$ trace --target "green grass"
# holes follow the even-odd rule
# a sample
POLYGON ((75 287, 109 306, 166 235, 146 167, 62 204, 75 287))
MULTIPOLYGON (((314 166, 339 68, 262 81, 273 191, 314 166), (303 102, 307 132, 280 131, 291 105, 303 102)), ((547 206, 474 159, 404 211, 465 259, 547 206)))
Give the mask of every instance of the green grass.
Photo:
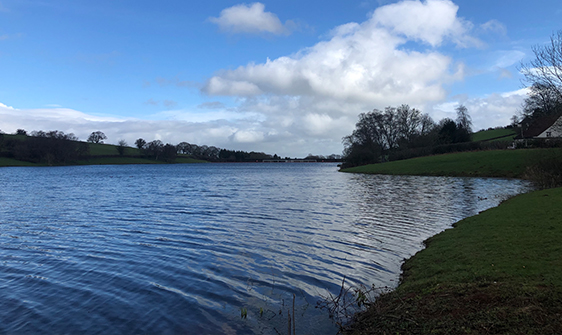
POLYGON ((521 178, 528 166, 543 158, 557 156, 562 156, 562 149, 523 149, 519 150, 502 150, 467 152, 422 157, 405 160, 388 162, 368 165, 340 170, 344 172, 379 174, 410 175, 447 176, 497 177, 521 178))
POLYGON ((513 140, 516 135, 515 129, 493 129, 491 130, 483 130, 472 134, 472 141, 481 141, 496 140, 509 141, 513 140))
POLYGON ((429 239, 425 248, 403 264, 403 280, 397 289, 380 297, 365 314, 360 314, 351 333, 360 334, 558 334, 562 326, 562 204, 562 187, 529 193, 512 198, 497 207, 461 221, 453 229, 449 229, 429 239))
POLYGON ((176 158, 175 163, 183 164, 202 163, 208 163, 207 161, 201 160, 196 159, 180 155, 176 158))
MULTIPOLYGON (((125 146, 124 157, 119 156, 116 145, 88 143, 90 151, 91 158, 87 160, 82 160, 75 163, 79 165, 105 165, 128 164, 164 164, 164 162, 140 157, 141 153, 139 149, 125 146), (137 157, 129 157, 131 156, 139 156, 137 157)), ((0 167, 9 166, 41 166, 43 165, 13 159, 0 157, 0 167)), ((174 163, 186 164, 189 163, 206 163, 206 161, 194 159, 184 155, 178 155, 174 163)), ((28 137, 21 135, 6 135, 5 136, 20 140, 24 140, 28 137)))
MULTIPOLYGON (((104 156, 113 155, 118 156, 117 146, 109 144, 101 144, 89 143, 90 151, 90 156, 104 156)), ((124 155, 133 156, 141 154, 139 149, 130 147, 125 147, 124 155)))
POLYGON ((38 166, 38 165, 33 163, 22 161, 17 160, 10 158, 0 157, 0 167, 19 166, 38 166))

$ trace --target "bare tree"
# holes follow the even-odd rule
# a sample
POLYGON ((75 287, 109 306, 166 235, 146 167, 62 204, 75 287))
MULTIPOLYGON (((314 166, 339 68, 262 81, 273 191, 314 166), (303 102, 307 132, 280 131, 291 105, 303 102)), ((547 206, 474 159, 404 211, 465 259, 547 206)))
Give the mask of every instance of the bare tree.
POLYGON ((559 99, 562 99, 562 30, 557 31, 559 32, 553 34, 550 39, 550 43, 546 45, 537 45, 532 48, 533 53, 535 54, 535 59, 527 64, 522 64, 520 68, 525 77, 525 80, 529 86, 536 85, 550 89, 557 95, 559 99))
POLYGON ((562 104, 562 98, 557 94, 556 90, 538 83, 534 83, 530 88, 530 91, 522 106, 522 117, 539 117, 558 113, 559 109, 562 104))
POLYGON ((463 129, 469 133, 473 132, 472 131, 472 121, 471 117, 468 112, 468 110, 465 106, 461 104, 455 109, 457 113, 457 120, 456 118, 457 127, 463 129))

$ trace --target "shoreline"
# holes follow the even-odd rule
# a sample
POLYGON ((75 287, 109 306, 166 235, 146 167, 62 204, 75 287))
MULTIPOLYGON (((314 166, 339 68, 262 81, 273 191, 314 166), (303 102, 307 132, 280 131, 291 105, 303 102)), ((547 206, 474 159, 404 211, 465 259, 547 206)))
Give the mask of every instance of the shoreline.
MULTIPOLYGON (((406 260, 402 265, 399 285, 395 289, 376 298, 365 311, 357 314, 352 322, 345 329, 346 334, 545 334, 557 334, 562 327, 562 247, 558 247, 562 234, 562 188, 529 191, 504 201, 497 206, 455 223, 452 227, 424 241, 425 248, 406 260)), ((414 175, 522 178, 524 170, 520 165, 516 174, 513 169, 500 171, 493 175, 483 175, 477 172, 460 175, 428 170, 414 175)), ((398 171, 411 168, 411 160, 385 163, 349 169, 344 172, 388 174, 381 172, 391 165, 398 166, 398 171)), ((459 157, 454 155, 442 155, 438 160, 452 161, 459 157)), ((420 159, 427 162, 436 161, 434 156, 420 159)), ((523 152, 543 156, 545 151, 523 152)), ((440 164, 435 163, 429 167, 434 168, 440 164)))

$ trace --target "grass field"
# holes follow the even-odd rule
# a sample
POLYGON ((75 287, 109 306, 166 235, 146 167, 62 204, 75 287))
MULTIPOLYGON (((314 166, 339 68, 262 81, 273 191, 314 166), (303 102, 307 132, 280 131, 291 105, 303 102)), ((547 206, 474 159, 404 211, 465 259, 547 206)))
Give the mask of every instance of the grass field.
POLYGON ((1 157, 0 158, 0 167, 19 166, 38 166, 38 165, 33 163, 27 162, 25 162, 9 158, 1 157))
POLYGON ((374 164, 340 170, 344 172, 379 174, 416 175, 444 176, 500 177, 521 178, 528 166, 542 159, 555 156, 562 157, 562 149, 522 149, 518 150, 502 150, 467 152, 421 157, 412 159, 374 164))
MULTIPOLYGON (((99 144, 89 143, 90 153, 91 156, 99 156, 118 155, 117 146, 109 144, 99 144)), ((129 147, 125 147, 124 155, 128 156, 141 155, 140 150, 136 148, 129 147)))
POLYGON ((516 135, 515 129, 493 129, 491 130, 483 130, 472 134, 472 141, 485 141, 492 140, 511 141, 516 135))
POLYGON ((355 334, 558 334, 562 328, 562 228, 562 187, 529 193, 515 197, 494 208, 459 222, 454 229, 449 229, 429 239, 426 248, 407 261, 403 267, 403 280, 396 290, 379 298, 366 313, 361 314, 350 333, 355 334))
MULTIPOLYGON (((562 327, 562 229, 562 187, 524 194, 510 199, 499 206, 458 222, 455 227, 426 240, 427 247, 405 262, 401 282, 397 289, 378 298, 365 313, 359 314, 348 334, 559 334, 562 327)), ((348 172, 391 174, 500 177, 523 177, 527 168, 545 158, 562 157, 562 149, 522 149, 455 153, 370 165, 342 170, 348 172)))
MULTIPOLYGON (((90 159, 77 162, 75 163, 79 165, 103 165, 126 164, 165 164, 164 162, 138 157, 130 157, 133 156, 141 156, 141 153, 139 149, 131 147, 125 147, 124 156, 120 157, 116 145, 106 144, 100 144, 88 143, 90 152, 90 159)), ((0 157, 0 167, 15 166, 41 166, 43 165, 2 157, 0 157)), ((178 155, 174 163, 184 164, 187 163, 205 163, 205 161, 194 159, 184 155, 178 155)), ((13 135, 5 134, 6 137, 19 140, 25 140, 28 138, 23 135, 13 135)))

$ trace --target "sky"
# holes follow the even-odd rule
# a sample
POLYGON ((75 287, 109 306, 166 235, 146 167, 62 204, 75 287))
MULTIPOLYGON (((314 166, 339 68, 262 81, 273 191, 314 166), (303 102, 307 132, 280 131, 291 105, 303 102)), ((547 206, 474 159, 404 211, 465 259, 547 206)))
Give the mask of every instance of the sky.
POLYGON ((381 0, 265 1, 258 2, 159 0, 0 0, 0 131, 13 134, 16 130, 60 130, 86 140, 91 132, 99 130, 107 134, 106 144, 125 140, 132 146, 137 138, 174 144, 186 142, 235 150, 258 151, 292 157, 339 154, 343 151, 342 138, 353 131, 359 114, 386 107, 407 104, 428 114, 436 121, 446 117, 455 119, 455 108, 461 104, 467 106, 475 130, 508 125, 512 116, 518 113, 527 92, 518 66, 533 59, 532 47, 546 44, 553 33, 562 28, 562 4, 557 0, 459 0, 389 1, 381 0))

